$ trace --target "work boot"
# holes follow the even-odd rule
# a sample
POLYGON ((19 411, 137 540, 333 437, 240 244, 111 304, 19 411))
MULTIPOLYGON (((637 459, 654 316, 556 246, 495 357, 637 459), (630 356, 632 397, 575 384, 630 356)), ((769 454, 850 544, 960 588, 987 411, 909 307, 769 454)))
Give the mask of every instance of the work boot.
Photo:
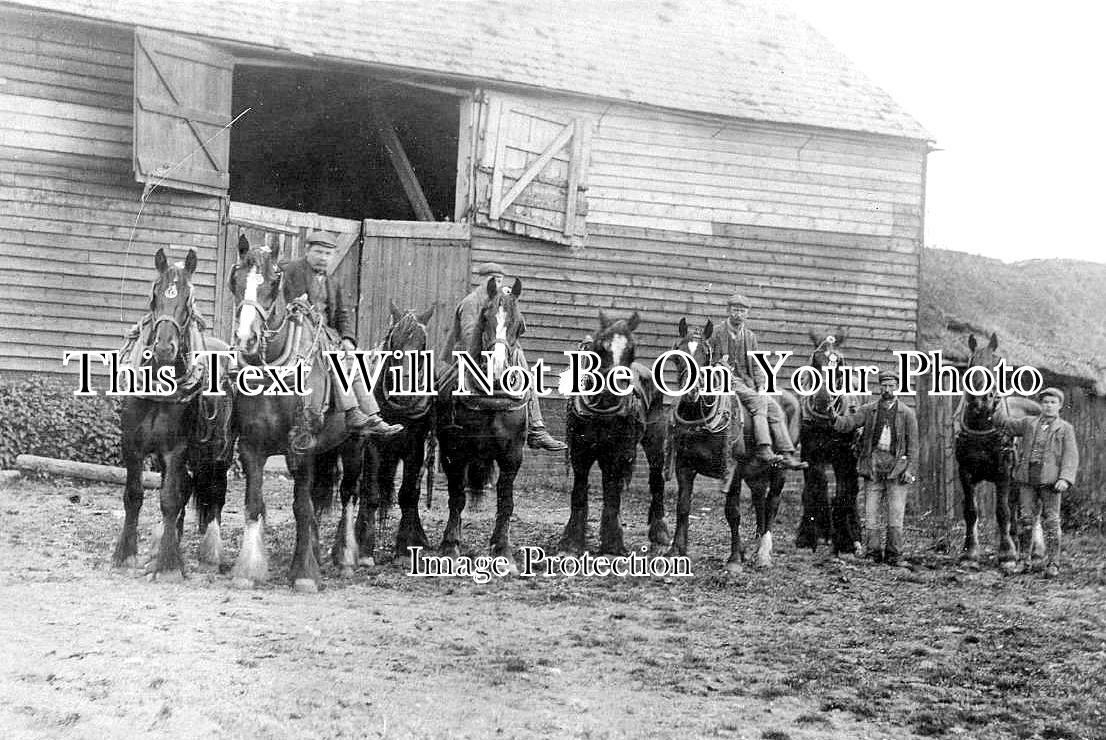
POLYGON ((781 461, 782 458, 774 453, 770 445, 767 444, 757 445, 754 457, 757 461, 767 463, 775 463, 781 461))
POLYGON ((556 452, 567 450, 567 445, 563 442, 552 437, 548 432, 545 427, 532 427, 528 432, 527 439, 527 443, 530 448, 556 452))
POLYGON ((362 436, 368 436, 391 437, 403 431, 403 425, 388 424, 377 414, 370 415, 366 414, 358 408, 353 408, 346 411, 345 420, 348 429, 362 436))
POLYGON ((782 467, 789 470, 798 470, 808 468, 808 463, 799 459, 795 451, 780 454, 780 460, 778 464, 782 467))

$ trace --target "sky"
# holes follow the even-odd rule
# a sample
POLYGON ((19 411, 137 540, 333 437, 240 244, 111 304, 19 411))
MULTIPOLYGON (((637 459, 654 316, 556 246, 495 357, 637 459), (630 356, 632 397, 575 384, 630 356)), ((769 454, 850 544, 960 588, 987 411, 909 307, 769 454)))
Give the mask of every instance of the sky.
POLYGON ((816 28, 932 134, 937 150, 929 155, 925 244, 1012 261, 1047 258, 1080 259, 1106 263, 1106 230, 1099 215, 1106 211, 1106 120, 1106 5, 1093 0, 1044 3, 930 0, 785 0, 799 15, 816 28))

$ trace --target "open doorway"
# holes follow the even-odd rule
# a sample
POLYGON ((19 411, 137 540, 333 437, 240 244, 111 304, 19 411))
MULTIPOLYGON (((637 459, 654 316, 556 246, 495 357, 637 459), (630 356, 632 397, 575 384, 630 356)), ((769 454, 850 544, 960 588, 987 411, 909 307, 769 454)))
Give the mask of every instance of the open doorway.
POLYGON ((231 201, 354 220, 452 220, 457 177, 459 105, 458 97, 404 85, 373 80, 361 74, 273 67, 237 66, 233 78, 233 110, 253 109, 232 129, 230 152, 230 195, 231 201), (422 198, 412 195, 412 186, 421 191, 422 198))

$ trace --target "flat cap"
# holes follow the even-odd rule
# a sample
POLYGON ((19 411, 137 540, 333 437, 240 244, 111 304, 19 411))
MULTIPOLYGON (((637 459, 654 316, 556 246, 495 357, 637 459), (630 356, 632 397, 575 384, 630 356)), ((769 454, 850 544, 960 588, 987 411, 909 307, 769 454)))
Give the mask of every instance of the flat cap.
POLYGON ((742 306, 750 309, 751 305, 748 299, 744 295, 737 293, 733 293, 728 300, 728 305, 735 305, 742 306))
POLYGON ((883 383, 886 379, 897 383, 899 379, 898 373, 894 370, 890 369, 884 369, 879 372, 878 377, 878 382, 883 383))
POLYGON ((1051 396, 1054 397, 1063 405, 1065 398, 1063 391, 1054 387, 1049 387, 1040 392, 1039 397, 1042 401, 1045 397, 1051 396))
POLYGON ((477 276, 501 275, 505 275, 505 271, 500 264, 493 262, 487 262, 478 266, 477 271, 477 276))
POLYGON ((306 239, 306 245, 318 244, 332 248, 337 248, 338 244, 336 238, 332 233, 320 230, 316 230, 309 233, 306 239))

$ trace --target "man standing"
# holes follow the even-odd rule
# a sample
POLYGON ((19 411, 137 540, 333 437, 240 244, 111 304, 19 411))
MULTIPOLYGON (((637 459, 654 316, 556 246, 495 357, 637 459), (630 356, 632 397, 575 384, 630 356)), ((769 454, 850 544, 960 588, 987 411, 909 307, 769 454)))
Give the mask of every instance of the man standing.
MULTIPOLYGON (((481 265, 477 268, 478 284, 459 303, 454 312, 450 335, 439 357, 440 364, 445 367, 452 362, 452 351, 467 351, 472 337, 487 300, 487 282, 489 278, 495 278, 497 287, 501 287, 505 276, 503 268, 497 263, 488 262, 481 265)), ((551 436, 545 426, 536 392, 531 387, 527 396, 528 424, 527 445, 532 448, 553 451, 567 450, 567 444, 551 436)), ((520 363, 527 365, 524 353, 520 345, 517 352, 520 363)), ((525 332, 525 320, 519 335, 525 332)))
POLYGON ((1042 409, 1041 416, 1008 419, 1000 403, 994 418, 995 423, 1020 439, 1018 460, 1012 477, 1019 486, 1019 571, 1028 567, 1033 524, 1040 509, 1045 539, 1045 578, 1053 578, 1058 575, 1061 538, 1060 517, 1062 495, 1075 482, 1079 461, 1074 429, 1071 424, 1058 416, 1065 397, 1061 390, 1050 387, 1041 392, 1039 399, 1042 409))
POLYGON ((914 411, 898 400, 895 395, 899 380, 896 371, 885 370, 878 375, 880 390, 879 400, 862 405, 855 413, 835 419, 835 431, 847 433, 863 426, 859 448, 857 473, 865 479, 866 541, 867 558, 894 566, 900 565, 904 546, 903 524, 908 486, 915 482, 919 455, 918 425, 914 411), (882 543, 884 535, 883 519, 886 510, 886 547, 882 543))
MULTIPOLYGON (((284 264, 283 292, 286 300, 294 300, 305 296, 310 303, 325 319, 328 337, 335 346, 340 345, 341 350, 350 351, 357 349, 352 321, 343 290, 326 272, 337 247, 336 239, 328 232, 314 231, 307 236, 305 257, 284 264)), ((345 412, 347 427, 359 433, 381 436, 391 436, 402 431, 403 426, 386 423, 380 416, 375 399, 366 387, 360 373, 352 373, 355 377, 350 391, 343 392, 339 383, 334 380, 335 398, 339 409, 345 412)))
POLYGON ((764 393, 767 383, 767 376, 759 365, 747 353, 759 350, 756 334, 746 326, 750 303, 746 297, 735 293, 728 301, 728 317, 720 322, 721 329, 714 332, 710 340, 715 355, 720 357, 723 364, 729 367, 733 376, 736 394, 747 411, 752 424, 756 445, 755 458, 765 462, 778 462, 788 469, 802 469, 807 467, 807 463, 800 461, 796 455, 796 450, 787 428, 782 410, 774 400, 764 393), (780 455, 773 454, 773 442, 780 455))

